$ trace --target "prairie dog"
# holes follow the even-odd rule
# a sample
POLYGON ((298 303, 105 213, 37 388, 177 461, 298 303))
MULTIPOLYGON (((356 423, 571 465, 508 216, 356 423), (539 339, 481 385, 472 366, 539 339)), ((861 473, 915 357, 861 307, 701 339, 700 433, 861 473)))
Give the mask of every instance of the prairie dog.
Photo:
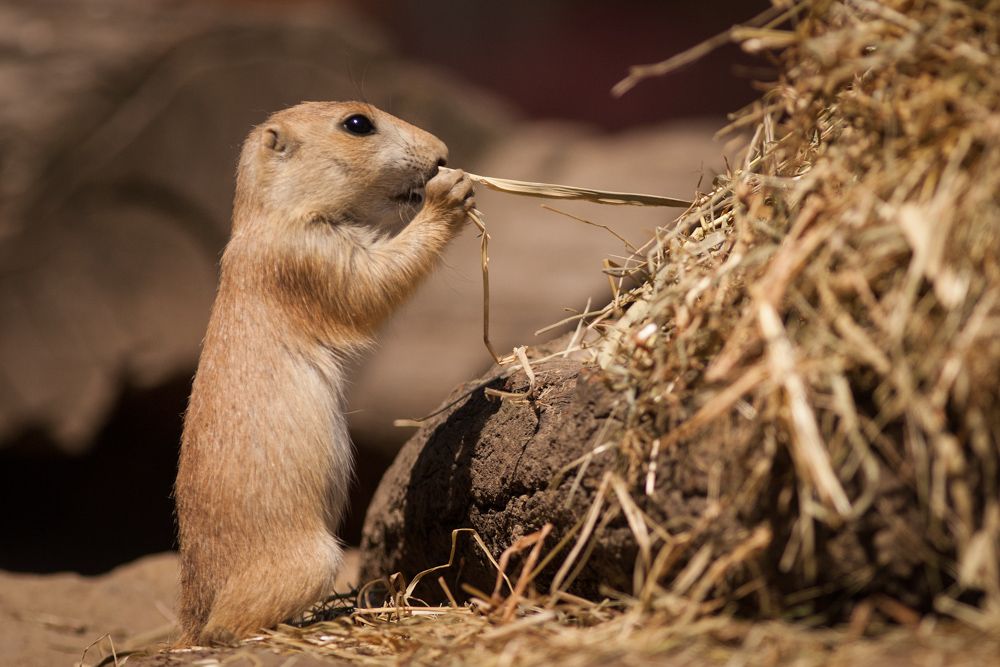
POLYGON ((186 414, 175 493, 181 566, 180 645, 226 644, 292 617, 329 593, 343 558, 337 535, 352 478, 353 452, 343 412, 346 365, 353 355, 367 347, 380 325, 430 271, 448 242, 458 234, 474 204, 472 183, 462 171, 438 172, 447 159, 447 147, 437 138, 365 103, 306 103, 275 114, 248 135, 239 162, 231 238, 223 254, 219 286, 186 414))

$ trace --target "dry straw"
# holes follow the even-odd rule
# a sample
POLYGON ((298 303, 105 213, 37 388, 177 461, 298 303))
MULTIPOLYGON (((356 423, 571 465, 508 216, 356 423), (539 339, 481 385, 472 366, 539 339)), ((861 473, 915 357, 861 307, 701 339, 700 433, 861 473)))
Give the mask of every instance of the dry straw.
MULTIPOLYGON (((514 195, 551 199, 578 200, 607 205, 619 205, 673 207, 687 208, 693 204, 689 201, 654 195, 608 191, 571 186, 489 177, 469 173, 468 176, 474 181, 494 190, 514 195)), ((489 297, 488 244, 490 239, 481 211, 473 210, 469 216, 481 233, 481 266, 483 281, 483 338, 485 346, 497 364, 503 365, 516 360, 516 353, 502 358, 495 350, 490 339, 489 330, 489 297)), ((531 373, 530 366, 524 361, 526 372, 531 373)), ((603 227, 620 238, 617 233, 602 225, 596 225, 603 227)), ((448 172, 453 170, 441 167, 442 172, 448 172)), ((584 220, 576 218, 588 224, 595 224, 584 220)), ((633 247, 625 241, 628 246, 633 247)))
MULTIPOLYGON (((628 321, 611 332, 600 359, 610 380, 630 401, 624 418, 631 461, 626 482, 637 492, 653 469, 652 448, 667 452, 667 460, 717 450, 723 489, 716 509, 749 530, 771 530, 764 548, 734 559, 747 540, 745 534, 691 540, 686 554, 645 581, 691 574, 690 591, 704 583, 719 605, 740 601, 744 608, 824 623, 867 613, 898 621, 935 611, 984 628, 1000 629, 1000 389, 1000 2, 783 2, 751 24, 724 33, 748 50, 775 52, 780 77, 759 102, 733 117, 732 128, 756 127, 744 166, 644 249, 642 272, 653 277, 640 288, 617 299, 628 321), (730 564, 730 572, 711 580, 709 562, 730 564)), ((622 86, 682 64, 682 58, 638 70, 622 86)))
MULTIPOLYGON (((792 654, 800 664, 842 664, 890 658, 903 662, 930 650, 943 661, 995 659, 1000 633, 1000 60, 1000 1, 818 0, 780 3, 756 20, 728 31, 700 51, 731 40, 774 61, 778 76, 760 100, 732 118, 732 128, 754 130, 742 168, 728 175, 622 267, 607 269, 619 282, 630 275, 641 287, 616 292, 613 304, 585 318, 604 335, 596 353, 610 385, 620 392, 621 441, 585 516, 546 554, 541 539, 527 539, 512 548, 536 566, 509 573, 515 583, 429 618, 414 613, 416 602, 397 595, 361 627, 342 620, 269 635, 266 644, 377 664, 646 664, 669 657, 681 663, 773 664, 792 654), (639 546, 633 588, 602 602, 583 601, 563 592, 612 511, 626 518, 639 546), (652 519, 645 500, 672 483, 665 469, 688 460, 704 460, 704 512, 689 523, 664 526, 652 519), (552 589, 533 592, 534 578, 548 561, 560 572, 552 589), (873 631, 883 633, 879 644, 850 642, 873 631), (947 634, 935 633, 933 623, 958 618, 947 634), (835 625, 835 629, 806 631, 802 625, 835 625)), ((618 90, 686 63, 697 50, 637 71, 618 90)), ((501 574, 518 559, 512 551, 497 569, 501 574)))

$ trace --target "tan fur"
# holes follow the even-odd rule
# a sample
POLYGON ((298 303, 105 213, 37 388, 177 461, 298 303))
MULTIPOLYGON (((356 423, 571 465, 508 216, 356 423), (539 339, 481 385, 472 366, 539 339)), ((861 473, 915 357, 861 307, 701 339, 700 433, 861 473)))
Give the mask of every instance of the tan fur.
POLYGON ((220 283, 187 413, 175 490, 181 562, 181 645, 228 643, 296 615, 329 593, 343 555, 336 537, 352 476, 352 449, 343 413, 345 366, 350 357, 368 345, 381 323, 429 272, 447 243, 459 232, 473 206, 471 181, 460 171, 440 175, 448 150, 437 138, 363 103, 306 103, 278 113, 249 134, 240 159, 231 239, 223 255, 220 283), (357 114, 372 120, 374 133, 362 136, 350 131, 344 122, 357 114), (427 183, 424 204, 399 198, 427 183))

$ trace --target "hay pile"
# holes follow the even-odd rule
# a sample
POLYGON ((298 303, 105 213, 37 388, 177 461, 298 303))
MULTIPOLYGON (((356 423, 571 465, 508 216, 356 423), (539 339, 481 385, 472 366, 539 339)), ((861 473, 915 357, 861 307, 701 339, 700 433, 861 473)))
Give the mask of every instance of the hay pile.
MULTIPOLYGON (((572 542, 548 551, 567 571, 587 557, 586 544, 612 515, 632 528, 638 549, 633 591, 612 593, 613 604, 576 600, 556 590, 533 592, 524 566, 515 593, 481 597, 479 605, 416 613, 404 595, 383 615, 363 616, 364 630, 337 621, 270 634, 265 644, 387 664, 551 664, 646 663, 669 654, 682 662, 779 662, 792 655, 807 663, 852 662, 861 654, 837 644, 896 625, 883 644, 857 649, 873 659, 937 650, 933 619, 957 618, 958 643, 934 655, 960 657, 966 649, 992 655, 1000 632, 1000 151, 1000 2, 817 0, 780 4, 747 26, 734 28, 724 36, 772 60, 780 73, 759 102, 734 117, 733 129, 749 129, 753 137, 742 167, 716 180, 715 187, 616 274, 620 285, 636 284, 590 322, 605 335, 594 348, 609 382, 626 405, 616 466, 597 490, 598 500, 572 542), (701 499, 705 511, 696 521, 654 521, 665 512, 649 504, 666 488, 701 499), (803 635, 803 625, 839 628, 803 635)), ((687 60, 686 54, 661 67, 638 71, 630 82, 687 60)))
MULTIPOLYGON (((848 1, 799 3, 729 33, 747 49, 769 53, 780 69, 779 80, 732 125, 756 127, 746 164, 667 231, 661 229, 645 261, 628 273, 643 283, 618 303, 627 309, 601 359, 611 383, 628 397, 623 472, 638 496, 669 460, 714 450, 708 494, 713 514, 734 516, 745 528, 743 535, 669 534, 643 554, 641 599, 664 600, 682 572, 687 577, 684 600, 719 607, 741 598, 765 614, 827 622, 877 609, 896 621, 909 622, 932 609, 990 627, 1000 621, 1000 495, 1000 111, 1000 2, 848 1)), ((670 532, 647 527, 650 536, 670 532)))

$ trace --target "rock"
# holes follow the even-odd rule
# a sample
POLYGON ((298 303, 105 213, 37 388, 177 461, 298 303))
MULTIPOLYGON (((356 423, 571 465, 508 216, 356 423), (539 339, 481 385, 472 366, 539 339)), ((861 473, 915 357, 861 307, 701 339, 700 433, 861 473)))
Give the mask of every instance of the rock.
MULTIPOLYGON (((614 397, 605 387, 597 368, 574 359, 554 358, 535 367, 538 383, 531 401, 489 399, 478 386, 498 373, 495 369, 478 381, 459 387, 448 400, 457 404, 427 422, 402 449, 377 490, 367 514, 362 541, 362 582, 400 572, 410 581, 419 571, 448 563, 453 531, 459 528, 475 528, 495 558, 516 540, 552 521, 557 527, 544 546, 550 550, 589 508, 603 473, 615 459, 613 450, 594 455, 568 508, 565 501, 578 467, 559 477, 563 468, 617 434, 614 397)), ((596 595, 602 583, 622 590, 629 587, 636 551, 625 521, 619 516, 604 529, 585 567, 570 590, 582 595, 596 595)), ((462 582, 487 592, 492 591, 497 571, 470 536, 460 535, 454 566, 442 574, 454 594, 461 595, 462 582)), ((524 391, 528 383, 522 370, 488 382, 490 387, 513 392, 524 391)), ((444 597, 439 586, 431 581, 416 590, 417 597, 438 602, 444 597)), ((551 564, 537 581, 544 587, 556 572, 551 564)))

